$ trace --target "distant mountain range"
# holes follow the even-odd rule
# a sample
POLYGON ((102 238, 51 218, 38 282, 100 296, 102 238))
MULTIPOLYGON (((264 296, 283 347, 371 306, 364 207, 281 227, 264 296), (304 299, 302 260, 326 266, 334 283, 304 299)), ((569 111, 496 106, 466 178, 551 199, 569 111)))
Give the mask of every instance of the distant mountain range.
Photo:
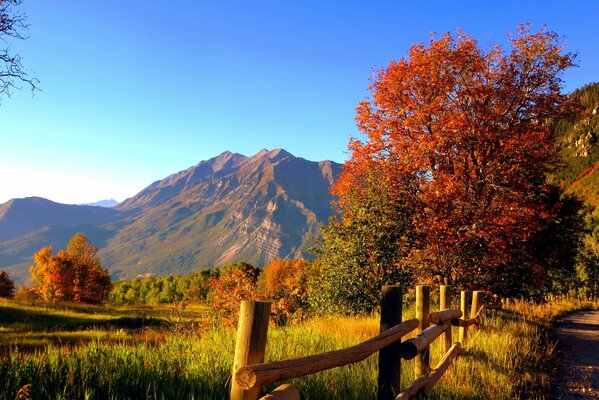
POLYGON ((119 203, 116 200, 112 199, 105 199, 107 200, 103 200, 91 203, 81 204, 82 205, 94 206, 105 207, 109 208, 113 207, 119 203))
POLYGON ((271 151, 263 150, 251 157, 228 152, 155 182, 133 197, 111 208, 85 205, 67 205, 40 198, 14 199, 0 205, 0 270, 6 270, 19 281, 27 281, 34 251, 51 244, 55 249, 64 248, 69 238, 77 232, 83 232, 100 250, 100 256, 114 278, 128 278, 147 273, 159 275, 191 273, 196 270, 242 260, 261 266, 278 257, 307 257, 312 238, 319 236, 319 228, 333 213, 329 188, 340 171, 340 165, 331 161, 313 162, 297 157, 281 149, 271 151))

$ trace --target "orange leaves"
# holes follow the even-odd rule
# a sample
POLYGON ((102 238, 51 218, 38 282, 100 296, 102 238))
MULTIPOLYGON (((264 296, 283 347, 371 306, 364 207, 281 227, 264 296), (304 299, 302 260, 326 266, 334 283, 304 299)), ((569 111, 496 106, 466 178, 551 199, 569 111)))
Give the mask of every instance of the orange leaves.
POLYGON ((84 235, 78 233, 70 241, 67 247, 67 251, 61 250, 56 255, 52 255, 52 247, 44 247, 34 254, 34 266, 29 267, 35 285, 32 289, 46 302, 63 301, 71 301, 89 303, 100 303, 106 300, 112 286, 107 271, 101 267, 100 261, 97 255, 97 249, 89 243, 84 235))
POLYGON ((299 259, 295 260, 288 260, 276 259, 264 268, 260 277, 262 291, 265 297, 273 302, 272 312, 275 320, 280 324, 284 323, 293 315, 307 307, 308 299, 308 293, 307 289, 309 273, 313 272, 313 268, 310 262, 299 259))
POLYGON ((564 114, 566 98, 560 93, 561 73, 573 64, 574 56, 564 52, 557 35, 544 29, 533 34, 527 24, 512 37, 510 50, 504 51, 499 45, 482 50, 475 39, 460 31, 456 37, 446 34, 425 44, 412 45, 407 56, 379 70, 370 84, 371 100, 361 102, 357 108, 356 123, 365 137, 363 141, 352 139, 349 145, 351 155, 333 191, 338 196, 341 209, 349 213, 348 203, 368 192, 368 183, 359 178, 376 170, 377 178, 398 198, 410 198, 416 208, 412 217, 422 241, 416 248, 419 255, 430 254, 430 274, 450 268, 459 274, 469 274, 465 264, 477 263, 490 267, 506 263, 533 234, 546 225, 553 212, 545 201, 545 173, 550 170, 553 154, 550 119, 564 114))
POLYGON ((257 281, 259 270, 250 264, 241 262, 237 264, 231 264, 224 266, 220 273, 220 277, 211 277, 209 283, 209 298, 214 319, 229 325, 233 325, 237 322, 238 316, 239 306, 242 300, 253 300, 257 299, 257 281))

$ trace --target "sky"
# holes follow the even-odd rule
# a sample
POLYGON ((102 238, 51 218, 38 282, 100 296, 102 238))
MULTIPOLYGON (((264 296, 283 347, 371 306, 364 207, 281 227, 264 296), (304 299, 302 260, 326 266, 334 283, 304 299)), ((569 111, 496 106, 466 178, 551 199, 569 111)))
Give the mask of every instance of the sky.
POLYGON ((429 41, 431 33, 455 32, 460 26, 483 46, 506 43, 506 32, 515 31, 518 23, 531 22, 534 32, 544 25, 564 37, 570 51, 578 52, 578 67, 564 73, 565 92, 598 80, 599 1, 449 1, 205 1, 199 0, 137 1, 24 0, 20 8, 27 16, 29 38, 23 41, 8 40, 11 52, 20 54, 29 73, 40 80, 40 91, 33 95, 26 88, 0 100, 0 204, 12 198, 38 196, 64 203, 78 204, 113 198, 121 202, 153 182, 229 150, 250 156, 262 149, 283 148, 297 156, 316 161, 327 159, 343 163, 350 136, 360 137, 354 122, 356 104, 368 96, 367 88, 373 69, 405 56, 411 44, 429 41))

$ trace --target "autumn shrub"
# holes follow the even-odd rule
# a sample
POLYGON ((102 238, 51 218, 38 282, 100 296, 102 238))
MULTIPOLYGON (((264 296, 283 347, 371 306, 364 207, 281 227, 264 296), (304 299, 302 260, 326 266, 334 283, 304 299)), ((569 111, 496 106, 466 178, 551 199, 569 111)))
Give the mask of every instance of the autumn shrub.
POLYGON ((207 301, 211 311, 210 316, 213 321, 217 323, 222 323, 229 326, 237 324, 240 304, 242 300, 251 300, 259 298, 257 287, 258 277, 261 270, 248 263, 240 262, 226 265, 222 268, 218 277, 211 277, 209 283, 209 289, 207 301))
POLYGON ((14 298, 17 302, 24 303, 34 303, 40 300, 40 298, 36 291, 23 285, 20 285, 15 293, 14 298))
POLYGON ((309 303, 309 286, 310 276, 314 271, 314 262, 299 259, 291 260, 276 259, 262 270, 259 280, 259 285, 260 293, 272 303, 271 310, 271 317, 277 324, 282 325, 286 323, 292 318, 302 318, 306 313, 309 303))

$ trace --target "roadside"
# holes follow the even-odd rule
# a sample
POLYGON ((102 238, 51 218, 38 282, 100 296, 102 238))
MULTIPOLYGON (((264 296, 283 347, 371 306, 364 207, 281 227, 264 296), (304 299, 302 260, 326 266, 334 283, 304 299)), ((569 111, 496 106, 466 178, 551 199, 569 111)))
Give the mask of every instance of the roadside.
POLYGON ((548 399, 556 400, 587 399, 599 399, 599 310, 575 313, 563 318, 555 327, 553 331, 554 336, 559 340, 558 347, 560 355, 557 372, 548 399))

